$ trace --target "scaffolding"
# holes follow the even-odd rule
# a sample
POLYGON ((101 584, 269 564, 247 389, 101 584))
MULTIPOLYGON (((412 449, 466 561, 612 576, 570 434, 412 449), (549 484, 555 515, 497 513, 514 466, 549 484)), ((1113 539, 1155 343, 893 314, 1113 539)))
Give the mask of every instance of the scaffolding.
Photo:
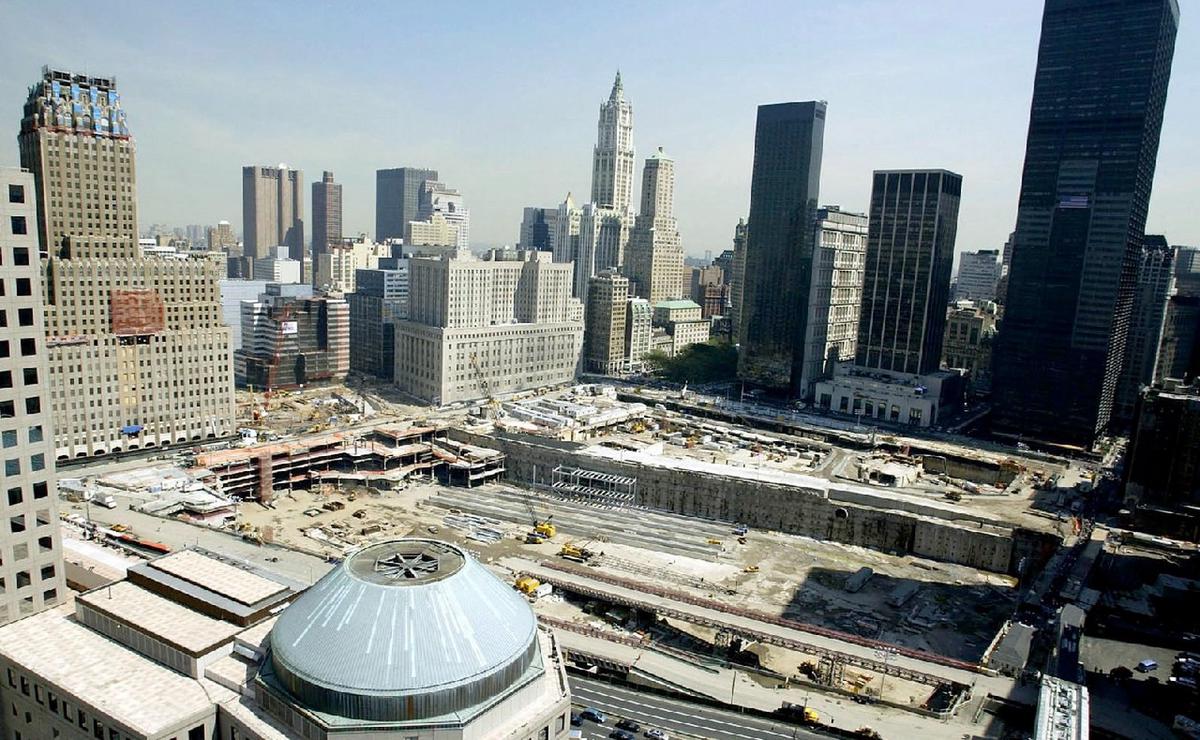
POLYGON ((636 499, 637 479, 633 477, 606 473, 569 466, 560 465, 554 468, 551 488, 556 494, 565 498, 618 506, 634 505, 636 499))

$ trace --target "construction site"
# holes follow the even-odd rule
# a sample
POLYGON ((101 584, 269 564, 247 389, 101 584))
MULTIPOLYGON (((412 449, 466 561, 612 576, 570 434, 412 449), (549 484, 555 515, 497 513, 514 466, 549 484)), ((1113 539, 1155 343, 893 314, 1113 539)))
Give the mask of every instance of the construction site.
POLYGON ((633 682, 726 701, 733 680, 743 700, 770 711, 785 701, 830 702, 965 721, 963 706, 978 707, 979 689, 1005 696, 1017 687, 988 663, 1018 604, 1017 587, 1080 533, 1073 512, 1089 487, 1090 471, 1058 461, 844 429, 821 435, 741 424, 599 385, 436 411, 406 407, 371 389, 340 387, 242 395, 243 431, 238 445, 195 450, 138 475, 85 479, 78 485, 136 500, 130 508, 228 531, 244 540, 336 560, 382 537, 430 535, 462 545, 528 595, 542 619, 560 630, 563 649, 581 666, 601 666, 633 682))

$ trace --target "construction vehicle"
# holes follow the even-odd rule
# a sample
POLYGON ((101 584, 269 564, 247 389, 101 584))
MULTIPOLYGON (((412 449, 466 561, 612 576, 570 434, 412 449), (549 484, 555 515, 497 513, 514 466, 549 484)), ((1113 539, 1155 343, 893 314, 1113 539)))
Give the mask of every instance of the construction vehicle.
POLYGON ((818 713, 811 708, 804 705, 800 705, 785 701, 780 708, 775 712, 793 720, 799 720, 807 724, 816 724, 820 722, 820 717, 818 713))
POLYGON ((707 541, 708 544, 713 545, 722 545, 723 543, 720 539, 709 538, 707 541))
POLYGON ((758 565, 747 565, 743 570, 743 572, 748 573, 755 573, 759 572, 760 568, 758 565))
POLYGON ((534 533, 545 539, 549 539, 555 537, 557 532, 555 525, 548 520, 543 521, 535 521, 534 526, 534 533))
POLYGON ((594 553, 586 548, 590 542, 582 545, 571 543, 567 543, 563 544, 558 554, 561 558, 581 563, 585 563, 593 557, 594 553))
POLYGON ((535 593, 541 584, 539 580, 530 576, 519 576, 515 582, 515 588, 522 593, 528 596, 535 593))

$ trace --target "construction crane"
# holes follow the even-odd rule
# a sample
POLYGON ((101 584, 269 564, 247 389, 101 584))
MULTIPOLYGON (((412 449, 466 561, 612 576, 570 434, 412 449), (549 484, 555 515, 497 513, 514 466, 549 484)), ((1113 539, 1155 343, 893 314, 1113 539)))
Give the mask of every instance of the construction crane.
POLYGON ((556 526, 552 523, 553 515, 551 514, 547 516, 543 519, 538 517, 531 495, 527 494, 523 497, 529 512, 533 529, 526 538, 526 542, 529 543, 553 538, 557 533, 556 526))
POLYGON ((470 359, 470 364, 476 376, 478 385, 487 398, 486 406, 491 410, 491 414, 495 417, 500 416, 500 404, 492 393, 490 384, 483 372, 478 362, 477 355, 471 352, 470 359))
POLYGON ((562 545, 558 554, 562 558, 580 563, 584 563, 591 559, 594 555, 593 551, 589 550, 588 547, 594 541, 589 541, 582 544, 571 542, 566 543, 562 545))

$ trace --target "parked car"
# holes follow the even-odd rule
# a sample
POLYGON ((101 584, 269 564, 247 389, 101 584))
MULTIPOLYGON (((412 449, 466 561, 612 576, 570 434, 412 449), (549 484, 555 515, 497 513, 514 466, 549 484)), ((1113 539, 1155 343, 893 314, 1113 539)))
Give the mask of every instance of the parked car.
POLYGON ((627 731, 620 729, 614 729, 609 735, 610 738, 614 738, 616 740, 636 740, 636 736, 627 731))
POLYGON ((646 729, 644 736, 652 740, 669 740, 669 735, 664 731, 656 728, 646 729))
POLYGON ((571 726, 578 727, 582 725, 583 719, 578 713, 572 712, 570 722, 571 726))
POLYGON ((621 719, 616 723, 616 727, 620 729, 629 731, 636 734, 640 729, 640 725, 635 721, 628 719, 621 719))
POLYGON ((607 718, 605 714, 599 710, 594 708, 588 707, 580 712, 580 717, 585 720, 589 720, 598 724, 603 724, 607 718))
POLYGON ((1138 672, 1147 673, 1157 670, 1158 666, 1157 660, 1149 659, 1143 659, 1137 664, 1136 669, 1138 672))

